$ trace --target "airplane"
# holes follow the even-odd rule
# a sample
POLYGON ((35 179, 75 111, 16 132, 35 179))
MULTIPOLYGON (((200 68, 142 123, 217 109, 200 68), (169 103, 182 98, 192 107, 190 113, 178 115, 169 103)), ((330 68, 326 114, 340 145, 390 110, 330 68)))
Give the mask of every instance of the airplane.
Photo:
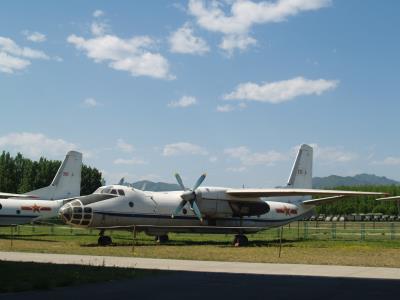
POLYGON ((112 241, 111 237, 104 235, 105 230, 129 230, 134 232, 143 231, 148 235, 155 236, 158 242, 162 243, 168 241, 168 233, 172 232, 183 233, 212 233, 235 234, 234 241, 235 246, 243 246, 247 244, 248 240, 245 234, 282 226, 291 222, 302 219, 314 209, 316 205, 338 200, 348 196, 382 196, 386 193, 312 189, 312 165, 313 149, 308 145, 303 144, 298 151, 287 186, 283 188, 251 189, 235 189, 223 187, 200 187, 206 176, 202 174, 191 190, 186 188, 179 174, 175 174, 176 180, 183 191, 159 192, 143 191, 135 188, 118 185, 111 185, 98 188, 93 194, 77 198, 61 207, 59 211, 60 218, 66 223, 74 226, 90 228, 96 228, 100 230, 98 244, 102 246, 110 245, 112 241), (312 196, 323 196, 326 198, 312 199, 312 196))
POLYGON ((66 203, 68 199, 75 198, 80 195, 81 181, 82 153, 75 151, 69 151, 57 172, 53 180, 49 186, 34 190, 24 194, 0 193, 0 197, 5 198, 0 200, 0 226, 6 226, 24 224, 36 220, 48 218, 57 217, 59 208, 66 203))

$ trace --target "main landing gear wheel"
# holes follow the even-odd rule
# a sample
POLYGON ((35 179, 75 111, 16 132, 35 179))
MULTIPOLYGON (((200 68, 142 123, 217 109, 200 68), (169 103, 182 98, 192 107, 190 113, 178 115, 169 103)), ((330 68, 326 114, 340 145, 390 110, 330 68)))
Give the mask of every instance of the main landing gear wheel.
POLYGON ((248 239, 245 235, 239 234, 237 235, 235 235, 233 243, 235 247, 240 247, 249 245, 248 244, 248 239))
POLYGON ((168 235, 158 235, 160 236, 156 236, 156 239, 155 237, 156 242, 161 244, 165 243, 169 241, 169 239, 168 235))
POLYGON ((98 245, 103 246, 107 246, 112 244, 112 238, 108 236, 100 236, 98 239, 98 245))

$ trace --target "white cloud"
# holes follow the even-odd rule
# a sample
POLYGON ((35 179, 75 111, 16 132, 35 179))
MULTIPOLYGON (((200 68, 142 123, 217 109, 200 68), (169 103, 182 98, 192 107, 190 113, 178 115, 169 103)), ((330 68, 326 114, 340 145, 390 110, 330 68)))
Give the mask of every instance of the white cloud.
POLYGON ((241 162, 243 166, 266 165, 272 165, 279 161, 284 161, 288 159, 288 155, 272 150, 265 152, 253 152, 248 148, 244 146, 233 148, 228 148, 224 150, 224 153, 232 158, 238 159, 241 162))
POLYGON ((97 63, 106 62, 111 69, 130 72, 131 76, 147 76, 155 78, 168 79, 174 79, 169 70, 169 64, 168 60, 158 53, 152 52, 151 49, 155 47, 156 42, 148 36, 138 36, 128 39, 124 39, 112 34, 105 34, 109 29, 107 24, 100 22, 93 22, 91 29, 95 37, 86 39, 73 34, 67 37, 67 41, 75 46, 79 50, 83 51, 86 55, 97 63))
POLYGON ((118 158, 113 161, 114 164, 121 165, 135 165, 146 164, 147 162, 137 158, 126 159, 118 158))
MULTIPOLYGON (((321 161, 319 162, 327 164, 338 163, 344 163, 352 161, 358 159, 359 155, 355 153, 350 151, 346 151, 340 146, 320 146, 317 144, 308 144, 313 147, 313 151, 314 155, 316 161, 321 161)), ((296 152, 298 148, 299 147, 297 147, 296 152)))
POLYGON ((182 96, 179 100, 173 101, 172 101, 167 105, 170 107, 177 107, 184 108, 195 105, 197 102, 196 98, 192 96, 182 96))
POLYGON ((255 44, 255 39, 250 37, 249 33, 252 27, 257 24, 274 23, 286 21, 288 17, 296 15, 304 11, 318 10, 331 4, 331 0, 278 0, 274 2, 268 1, 255 2, 248 0, 218 1, 211 1, 207 6, 203 0, 189 0, 188 12, 195 17, 198 25, 207 30, 224 34, 220 47, 230 52, 236 48, 243 50, 249 46, 255 44), (226 5, 230 5, 230 15, 226 14, 226 5))
POLYGON ((117 142, 117 148, 122 151, 128 153, 133 152, 134 150, 134 146, 126 142, 122 139, 118 139, 117 142))
POLYGON ((95 10, 93 13, 93 17, 98 18, 104 16, 105 13, 101 10, 97 9, 99 10, 95 10))
POLYGON ((269 82, 259 85, 251 82, 239 84, 234 92, 224 95, 223 98, 227 100, 241 100, 252 101, 267 102, 275 104, 288 101, 294 99, 295 97, 307 95, 320 95, 325 92, 336 88, 339 82, 335 80, 327 80, 323 79, 313 80, 306 79, 302 77, 297 77, 286 81, 269 82))
POLYGON ((171 52, 177 53, 192 54, 197 54, 202 55, 210 50, 205 40, 199 37, 194 36, 193 32, 193 28, 187 23, 180 28, 171 35, 169 39, 170 47, 171 52))
POLYGON ((217 162, 218 161, 218 157, 214 156, 210 156, 209 161, 213 163, 217 162))
POLYGON ((38 43, 46 41, 47 39, 46 35, 42 33, 38 32, 31 32, 26 30, 22 32, 26 37, 27 40, 38 43))
POLYGON ((91 33, 96 36, 100 36, 105 35, 108 31, 109 33, 109 26, 107 23, 103 22, 94 21, 91 25, 91 33))
POLYGON ((245 35, 227 35, 223 37, 221 42, 219 46, 222 49, 226 51, 230 54, 232 54, 234 49, 238 49, 242 51, 246 50, 249 46, 256 45, 257 41, 253 38, 249 36, 245 35))
POLYGON ((64 155, 70 150, 77 150, 77 145, 66 141, 62 139, 53 139, 48 137, 41 133, 35 133, 23 132, 21 133, 11 133, 0 137, 0 148, 15 152, 20 152, 24 155, 34 158, 37 158, 41 156, 48 156, 59 159, 64 155))
POLYGON ((30 61, 25 59, 12 56, 0 51, 0 72, 9 73, 13 73, 18 70, 22 70, 29 66, 31 63, 30 61))
POLYGON ((94 108, 92 107, 97 107, 101 105, 101 103, 99 103, 96 99, 92 98, 86 98, 85 100, 84 98, 83 104, 85 107, 94 108))
POLYGON ((390 157, 387 157, 381 161, 373 161, 372 164, 379 165, 396 166, 400 165, 400 157, 388 156, 390 157))
POLYGON ((243 172, 247 170, 247 168, 243 166, 239 167, 230 167, 226 168, 226 171, 230 172, 239 173, 243 172))
POLYGON ((15 43, 12 39, 0 36, 0 72, 9 73, 14 73, 15 71, 22 70, 26 68, 31 64, 31 60, 36 59, 41 59, 46 60, 50 58, 43 52, 38 50, 32 49, 28 47, 21 47, 15 43))
POLYGON ((235 110, 235 107, 232 105, 227 104, 225 105, 221 105, 217 106, 216 110, 219 112, 230 112, 235 110))
POLYGON ((207 150, 202 147, 201 146, 186 142, 177 142, 179 143, 168 144, 164 146, 163 152, 163 156, 168 156, 187 155, 187 154, 194 155, 206 155, 208 154, 207 150))

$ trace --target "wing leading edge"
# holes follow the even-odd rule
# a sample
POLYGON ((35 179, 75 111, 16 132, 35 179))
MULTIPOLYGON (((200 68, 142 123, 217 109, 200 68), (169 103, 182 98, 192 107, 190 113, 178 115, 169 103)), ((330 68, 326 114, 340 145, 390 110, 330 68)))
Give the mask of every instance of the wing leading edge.
POLYGON ((242 197, 246 198, 257 197, 268 197, 291 196, 353 196, 387 196, 387 193, 375 192, 350 191, 336 190, 309 189, 229 189, 224 192, 228 195, 235 197, 242 197))

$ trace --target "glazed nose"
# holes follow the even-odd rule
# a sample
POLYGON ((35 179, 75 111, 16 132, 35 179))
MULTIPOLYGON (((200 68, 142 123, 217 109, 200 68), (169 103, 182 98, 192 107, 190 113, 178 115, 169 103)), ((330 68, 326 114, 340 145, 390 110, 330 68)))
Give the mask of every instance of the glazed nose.
POLYGON ((59 215, 66 223, 70 223, 70 222, 72 218, 72 211, 73 213, 72 207, 68 205, 69 206, 64 206, 60 209, 59 214, 59 215))
POLYGON ((66 204, 62 207, 61 207, 59 211, 59 215, 65 223, 78 226, 87 226, 91 223, 93 216, 92 208, 90 207, 85 207, 80 200, 75 200, 71 202, 66 204))

